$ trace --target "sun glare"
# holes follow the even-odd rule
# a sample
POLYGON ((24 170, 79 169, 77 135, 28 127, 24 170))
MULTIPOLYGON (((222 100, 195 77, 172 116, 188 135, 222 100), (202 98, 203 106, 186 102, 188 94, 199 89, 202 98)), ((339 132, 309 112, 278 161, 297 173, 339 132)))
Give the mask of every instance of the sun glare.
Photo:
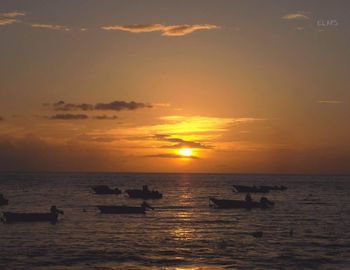
POLYGON ((178 150, 179 155, 186 157, 191 157, 193 153, 192 154, 192 149, 188 148, 182 148, 178 150))

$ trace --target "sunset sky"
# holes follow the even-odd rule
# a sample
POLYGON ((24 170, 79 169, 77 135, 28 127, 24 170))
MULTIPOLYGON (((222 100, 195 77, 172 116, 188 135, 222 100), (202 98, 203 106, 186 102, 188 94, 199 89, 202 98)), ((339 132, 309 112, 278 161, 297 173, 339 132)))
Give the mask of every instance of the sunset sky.
POLYGON ((32 1, 0 0, 0 171, 104 171, 155 172, 350 173, 350 1, 311 1, 155 0, 118 0, 32 1))

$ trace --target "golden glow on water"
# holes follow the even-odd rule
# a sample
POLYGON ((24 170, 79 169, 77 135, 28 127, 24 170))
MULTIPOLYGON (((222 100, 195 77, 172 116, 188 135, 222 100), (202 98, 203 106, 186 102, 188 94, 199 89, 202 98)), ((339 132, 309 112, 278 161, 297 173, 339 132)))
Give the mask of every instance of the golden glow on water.
POLYGON ((167 268, 164 269, 168 270, 208 270, 223 269, 222 267, 212 266, 208 267, 204 266, 201 267, 195 266, 191 267, 183 267, 167 268))
POLYGON ((195 234, 195 230, 191 228, 187 227, 188 228, 180 227, 176 227, 171 233, 174 238, 179 241, 188 241, 194 239, 195 237, 194 232, 195 234))

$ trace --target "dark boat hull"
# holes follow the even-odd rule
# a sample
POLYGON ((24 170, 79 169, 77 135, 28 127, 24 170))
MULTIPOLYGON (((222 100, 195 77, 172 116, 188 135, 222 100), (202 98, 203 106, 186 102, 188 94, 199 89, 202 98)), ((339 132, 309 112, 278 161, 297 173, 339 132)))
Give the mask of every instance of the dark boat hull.
POLYGON ((98 206, 96 207, 100 210, 101 214, 145 214, 146 209, 144 208, 146 207, 141 207, 123 206, 98 206))
POLYGON ((162 198, 162 194, 157 191, 148 191, 138 190, 134 189, 136 190, 126 190, 125 192, 127 193, 130 198, 139 199, 147 200, 150 199, 160 199, 162 198))
POLYGON ((7 199, 4 199, 0 200, 0 206, 8 205, 8 200, 7 199))
POLYGON ((58 218, 58 214, 56 213, 20 213, 4 212, 3 214, 5 223, 25 222, 49 222, 53 223, 57 222, 58 218))
POLYGON ((284 185, 278 186, 251 186, 237 185, 233 185, 233 190, 234 192, 249 193, 267 193, 271 191, 282 191, 287 190, 287 187, 283 186, 284 185))
POLYGON ((121 190, 117 189, 119 188, 113 189, 112 189, 107 186, 99 185, 101 186, 95 186, 91 187, 92 189, 95 193, 95 194, 102 195, 110 195, 114 194, 117 195, 121 194, 121 190))
POLYGON ((213 207, 215 208, 222 209, 246 209, 261 208, 263 209, 271 207, 274 203, 254 202, 255 201, 250 202, 239 200, 228 200, 222 199, 210 198, 210 202, 211 202, 213 207))

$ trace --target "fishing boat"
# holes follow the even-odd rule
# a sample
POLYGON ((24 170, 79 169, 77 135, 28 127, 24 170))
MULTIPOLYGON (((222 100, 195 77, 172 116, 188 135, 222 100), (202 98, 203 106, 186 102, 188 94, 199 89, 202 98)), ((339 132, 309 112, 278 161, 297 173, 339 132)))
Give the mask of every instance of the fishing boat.
POLYGON ((47 222, 56 223, 60 214, 64 215, 63 211, 62 211, 58 209, 54 206, 52 206, 49 213, 22 213, 8 212, 4 212, 3 215, 2 221, 5 223, 27 222, 47 222))
POLYGON ((211 197, 213 198, 209 198, 210 203, 210 207, 221 209, 235 209, 233 208, 240 209, 246 209, 261 208, 263 209, 272 207, 275 204, 263 196, 260 201, 256 201, 236 200, 219 199, 211 197))
POLYGON ((265 185, 261 186, 253 186, 237 185, 233 185, 233 192, 244 193, 267 193, 271 191, 282 191, 287 190, 287 187, 283 185, 277 186, 279 185, 269 186, 265 185))
POLYGON ((119 205, 121 206, 113 205, 102 205, 96 207, 100 210, 101 214, 145 214, 147 208, 153 210, 154 208, 144 202, 141 206, 131 206, 119 205))
POLYGON ((142 190, 138 189, 130 189, 125 191, 128 195, 130 198, 147 200, 150 199, 161 199, 163 195, 159 192, 155 190, 149 190, 147 185, 145 185, 142 190))
POLYGON ((108 195, 113 194, 118 195, 122 193, 120 189, 117 188, 113 189, 106 185, 96 185, 91 187, 94 192, 99 195, 108 195))
POLYGON ((125 205, 118 206, 106 205, 97 206, 97 208, 100 210, 101 214, 145 214, 146 210, 146 208, 144 207, 125 206, 125 205))

